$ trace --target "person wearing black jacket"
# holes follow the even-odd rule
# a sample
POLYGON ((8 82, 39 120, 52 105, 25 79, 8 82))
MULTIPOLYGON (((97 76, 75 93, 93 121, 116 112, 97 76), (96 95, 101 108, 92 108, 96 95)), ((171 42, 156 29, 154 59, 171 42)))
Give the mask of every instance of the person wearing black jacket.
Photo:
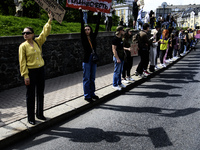
POLYGON ((80 8, 79 7, 81 18, 81 39, 84 52, 83 65, 83 82, 84 96, 86 101, 92 102, 94 98, 94 100, 100 99, 99 98, 99 97, 95 95, 95 78, 97 65, 95 61, 94 63, 92 60, 92 55, 93 51, 96 52, 97 42, 96 43, 96 38, 98 33, 100 21, 101 14, 102 13, 98 12, 98 18, 95 31, 94 34, 91 26, 88 25, 84 26, 83 15, 82 9, 80 8))

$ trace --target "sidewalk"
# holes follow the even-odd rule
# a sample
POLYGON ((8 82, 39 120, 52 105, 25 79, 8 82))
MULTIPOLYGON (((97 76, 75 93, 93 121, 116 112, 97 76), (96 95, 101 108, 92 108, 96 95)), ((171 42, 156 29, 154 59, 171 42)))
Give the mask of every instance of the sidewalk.
MULTIPOLYGON (((47 117, 47 121, 44 122, 36 119, 36 125, 34 126, 30 125, 27 121, 26 110, 27 112, 26 105, 25 94, 26 90, 25 86, 23 86, 0 92, 0 148, 4 147, 33 134, 53 125, 61 121, 65 120, 69 117, 94 106, 119 94, 124 91, 115 91, 112 87, 113 71, 114 67, 113 63, 107 65, 98 67, 96 75, 96 93, 101 99, 93 103, 89 103, 85 101, 83 96, 82 77, 82 71, 67 75, 47 80, 46 80, 44 109, 45 109, 44 115, 47 117)), ((127 86, 126 91, 142 83, 171 66, 178 60, 168 65, 167 68, 162 68, 157 71, 149 76, 145 79, 138 78, 137 76, 131 76, 136 80, 127 86)), ((140 57, 134 57, 132 70, 130 71, 133 75, 140 60, 140 57)))

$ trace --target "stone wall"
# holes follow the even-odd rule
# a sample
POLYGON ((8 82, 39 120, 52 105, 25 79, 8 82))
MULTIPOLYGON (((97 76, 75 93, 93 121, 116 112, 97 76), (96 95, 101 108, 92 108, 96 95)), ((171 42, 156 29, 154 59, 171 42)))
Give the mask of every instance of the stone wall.
MULTIPOLYGON (((46 79, 60 76, 75 72, 82 70, 83 51, 79 32, 74 34, 60 34, 52 35, 48 36, 47 40, 43 46, 43 57, 45 61, 45 69, 46 79)), ((23 78, 21 77, 19 69, 18 50, 19 46, 24 40, 22 36, 15 36, 11 37, 0 37, 0 91, 18 86, 24 84, 23 78)), ((112 55, 111 44, 114 33, 112 32, 99 32, 97 39, 97 52, 100 58, 100 62, 98 62, 98 66, 107 64, 112 62, 112 55)))

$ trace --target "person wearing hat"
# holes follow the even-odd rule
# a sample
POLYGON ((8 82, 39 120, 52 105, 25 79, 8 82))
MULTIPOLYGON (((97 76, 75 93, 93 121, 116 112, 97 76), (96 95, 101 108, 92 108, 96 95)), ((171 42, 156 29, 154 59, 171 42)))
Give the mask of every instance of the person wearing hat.
POLYGON ((113 88, 117 90, 121 90, 121 88, 125 88, 126 86, 121 83, 121 77, 123 69, 124 59, 124 53, 125 55, 124 51, 122 37, 124 35, 124 31, 123 26, 118 26, 116 30, 115 36, 112 41, 112 46, 113 56, 114 66, 113 83, 113 88))
POLYGON ((130 28, 126 28, 123 40, 123 45, 126 57, 125 58, 124 64, 123 66, 122 79, 122 83, 126 83, 126 84, 130 82, 128 81, 134 81, 133 77, 132 79, 130 75, 130 74, 133 63, 133 56, 131 56, 131 52, 132 36, 131 30, 130 28))

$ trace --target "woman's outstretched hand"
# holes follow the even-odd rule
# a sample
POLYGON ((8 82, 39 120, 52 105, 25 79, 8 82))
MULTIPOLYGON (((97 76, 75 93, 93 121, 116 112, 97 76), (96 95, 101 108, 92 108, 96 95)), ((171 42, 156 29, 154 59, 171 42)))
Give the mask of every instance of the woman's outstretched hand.
POLYGON ((48 14, 50 20, 52 21, 53 20, 53 16, 51 12, 51 10, 48 14))

